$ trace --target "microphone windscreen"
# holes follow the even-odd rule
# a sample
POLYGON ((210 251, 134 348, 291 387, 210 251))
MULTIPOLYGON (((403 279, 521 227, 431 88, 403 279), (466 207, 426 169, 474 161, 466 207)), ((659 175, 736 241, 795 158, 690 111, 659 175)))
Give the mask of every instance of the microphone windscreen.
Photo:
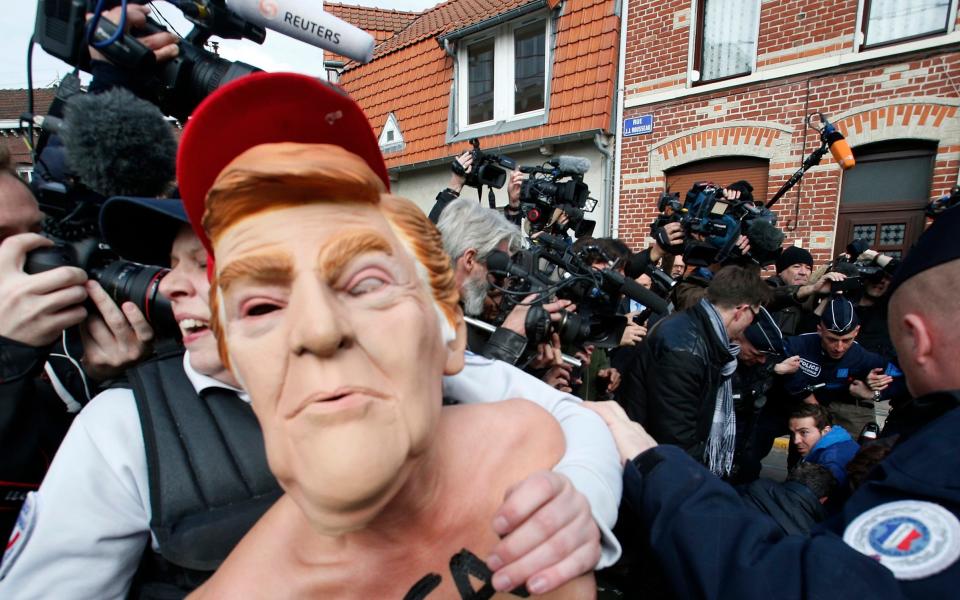
POLYGON ((784 232, 768 221, 763 219, 758 218, 751 221, 748 225, 746 234, 750 243, 752 253, 758 251, 763 254, 772 253, 778 251, 781 247, 785 238, 784 232))
POLYGON ((117 196, 156 197, 164 194, 175 179, 176 142, 172 127, 157 107, 122 88, 115 88, 99 94, 79 94, 72 97, 65 107, 65 127, 61 133, 65 150, 67 165, 86 187, 106 197, 117 196))
POLYGON ((840 165, 843 170, 847 170, 855 166, 855 160, 853 152, 849 144, 842 135, 837 132, 828 137, 829 148, 832 155, 836 162, 840 165))
POLYGON ((588 172, 591 166, 590 160, 586 158, 573 156, 562 155, 557 157, 556 161, 557 167, 559 170, 569 174, 584 174, 588 172))

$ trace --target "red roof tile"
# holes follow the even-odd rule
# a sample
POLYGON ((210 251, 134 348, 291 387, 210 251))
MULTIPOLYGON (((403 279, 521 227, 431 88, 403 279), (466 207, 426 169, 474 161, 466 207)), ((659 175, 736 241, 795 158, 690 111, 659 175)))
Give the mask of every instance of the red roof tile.
MULTIPOLYGON (((437 36, 479 23, 527 3, 531 0, 450 0, 420 14, 407 27, 376 47, 373 61, 367 65, 350 64, 339 82, 365 110, 376 133, 380 133, 391 111, 396 117, 406 145, 403 150, 386 156, 388 167, 413 164, 457 154, 467 147, 466 142, 447 146, 446 137, 454 61, 437 45, 437 36)), ((553 58, 549 120, 547 124, 486 138, 483 145, 490 148, 588 131, 609 129, 615 84, 620 19, 614 13, 615 0, 579 0, 565 3, 559 20, 553 58)))
MULTIPOLYGON (((27 112, 27 89, 6 89, 0 91, 0 119, 4 120, 13 119, 18 119, 22 113, 27 112)), ((56 88, 41 88, 39 89, 34 89, 34 112, 41 114, 45 114, 56 93, 56 88)))

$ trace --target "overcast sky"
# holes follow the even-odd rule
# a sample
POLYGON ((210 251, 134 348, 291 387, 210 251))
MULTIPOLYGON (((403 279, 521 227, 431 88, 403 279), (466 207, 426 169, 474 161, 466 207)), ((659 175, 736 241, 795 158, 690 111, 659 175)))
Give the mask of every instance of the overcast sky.
MULTIPOLYGON (((219 53, 229 60, 239 60, 269 71, 299 71, 318 74, 317 68, 321 63, 321 50, 274 32, 268 31, 266 41, 262 46, 246 40, 228 40, 221 43, 219 53)), ((3 0, 3 9, 0 13, 0 57, 0 89, 27 88, 26 61, 28 41, 33 30, 37 0, 3 0)), ((47 87, 70 71, 70 67, 61 61, 47 54, 37 45, 34 50, 33 67, 33 81, 35 87, 47 87)), ((422 10, 439 4, 439 0, 338 0, 344 4, 353 4, 400 10, 422 10)), ((166 17, 181 35, 185 35, 192 26, 180 16, 179 10, 167 2, 153 2, 156 10, 166 17)))

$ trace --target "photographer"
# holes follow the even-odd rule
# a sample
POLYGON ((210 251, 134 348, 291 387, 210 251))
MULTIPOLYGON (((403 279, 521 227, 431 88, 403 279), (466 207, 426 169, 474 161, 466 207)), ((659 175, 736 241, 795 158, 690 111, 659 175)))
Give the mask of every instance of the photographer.
MULTIPOLYGON (((467 176, 474 167, 474 157, 475 151, 468 151, 456 158, 451 167, 452 173, 448 187, 438 193, 435 204, 429 213, 429 218, 433 223, 438 224, 443 211, 452 203, 459 198, 463 188, 467 182, 467 176)), ((520 190, 524 175, 518 171, 511 171, 508 184, 508 204, 503 210, 504 217, 519 228, 523 217, 520 207, 520 190)))
MULTIPOLYGON (((491 286, 486 261, 491 252, 498 250, 510 255, 520 249, 521 232, 500 214, 466 198, 453 200, 443 211, 437 226, 443 238, 444 249, 451 258, 464 312, 468 316, 479 318, 484 314, 491 286)), ((476 327, 468 326, 468 348, 475 353, 516 365, 527 348, 525 324, 530 307, 528 298, 514 307, 500 326, 488 337, 476 327)), ((569 301, 562 300, 546 304, 542 307, 552 315, 571 306, 569 301)))
POLYGON ((862 293, 856 302, 856 310, 861 323, 861 330, 857 340, 860 345, 872 352, 891 358, 896 357, 887 324, 889 297, 887 293, 894 273, 900 262, 896 259, 865 248, 857 258, 856 263, 868 267, 878 267, 862 280, 862 293))
POLYGON ((134 363, 148 352, 153 333, 141 312, 130 302, 119 308, 97 283, 89 280, 82 269, 66 266, 31 275, 22 271, 30 251, 53 246, 53 242, 36 234, 43 218, 28 186, 14 174, 7 149, 0 147, 0 455, 5 456, 0 467, 0 536, 7 535, 26 492, 37 487, 74 414, 97 392, 97 382, 119 375, 127 365, 134 363), (66 330, 78 325, 82 349, 76 336, 66 336, 66 330), (89 313, 82 303, 89 298, 97 312, 89 313))

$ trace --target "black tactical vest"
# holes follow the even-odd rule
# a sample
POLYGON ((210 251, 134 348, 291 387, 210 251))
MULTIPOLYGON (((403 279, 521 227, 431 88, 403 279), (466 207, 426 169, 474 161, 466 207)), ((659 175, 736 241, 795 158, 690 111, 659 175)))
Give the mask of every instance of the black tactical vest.
POLYGON ((280 496, 281 491, 267 464, 262 433, 251 407, 230 390, 219 388, 205 390, 199 397, 183 369, 183 353, 145 362, 127 373, 135 396, 145 443, 152 515, 150 526, 159 543, 159 555, 148 546, 131 590, 131 598, 182 598, 206 580, 253 525, 280 496))

